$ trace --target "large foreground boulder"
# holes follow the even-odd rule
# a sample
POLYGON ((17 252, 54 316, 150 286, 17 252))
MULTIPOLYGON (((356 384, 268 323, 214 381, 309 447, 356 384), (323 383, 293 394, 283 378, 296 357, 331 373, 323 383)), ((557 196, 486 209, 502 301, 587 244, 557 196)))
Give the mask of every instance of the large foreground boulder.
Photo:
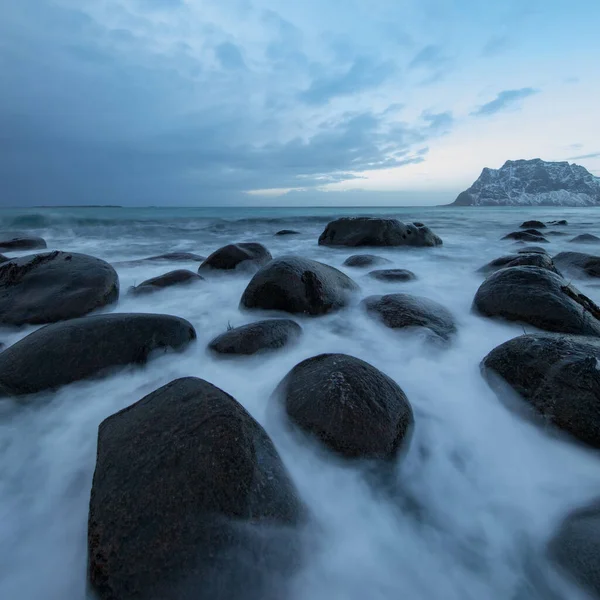
POLYGON ((203 280, 203 277, 191 271, 183 269, 178 269, 156 277, 149 279, 130 289, 130 293, 137 295, 141 295, 151 293, 169 287, 186 285, 203 280))
POLYGON ((546 269, 530 266, 504 268, 488 277, 479 288, 474 299, 473 308, 482 315, 490 317, 499 317, 512 321, 518 321, 549 331, 585 335, 600 336, 600 307, 560 276, 546 269))
POLYGON ((46 242, 42 237, 16 237, 16 238, 0 240, 0 250, 7 251, 16 251, 40 249, 48 248, 46 242))
POLYGON ((558 273, 558 272, 550 256, 545 253, 531 252, 529 253, 520 253, 500 257, 491 261, 479 269, 478 272, 489 274, 504 268, 508 268, 518 266, 534 266, 558 273))
POLYGON ((213 339, 208 346, 210 350, 219 354, 250 355, 263 351, 279 349, 297 340, 303 332, 301 326, 291 319, 267 319, 231 329, 213 339))
POLYGON ((395 294, 370 296, 363 301, 363 306, 369 314, 379 320, 386 326, 393 329, 410 328, 424 328, 428 330, 436 337, 448 342, 452 335, 456 333, 456 324, 453 316, 445 307, 430 299, 403 293, 395 294))
POLYGON ((577 236, 568 242, 575 243, 591 243, 595 244, 600 243, 600 237, 596 236, 592 234, 586 234, 582 234, 577 236))
POLYGON ((576 277, 600 277, 600 256, 596 256, 578 252, 561 252, 553 258, 554 263, 558 266, 565 275, 576 277))
POLYGON ((119 282, 117 274, 113 267, 104 261, 88 255, 55 251, 56 252, 36 254, 13 259, 0 265, 0 323, 6 325, 43 324, 79 317, 117 301, 119 294, 119 282))
POLYGON ((585 443, 596 448, 600 448, 600 365, 600 339, 588 337, 553 334, 529 334, 512 339, 496 348, 482 360, 482 371, 501 399, 506 396, 502 383, 506 383, 538 413, 547 421, 585 443))
POLYGON ((351 293, 359 289, 357 284, 345 274, 331 266, 313 260, 291 256, 286 256, 274 260, 257 272, 249 283, 241 298, 241 307, 251 309, 278 310, 296 314, 321 315, 344 307, 351 301, 351 293))
POLYGON ((425 246, 429 247, 442 245, 442 240, 427 227, 420 223, 414 223, 406 224, 394 219, 357 217, 343 217, 329 223, 319 238, 318 244, 329 246, 348 246, 352 247, 367 246, 425 246))
POLYGON ((236 244, 230 244, 219 249, 210 255, 200 266, 198 272, 202 274, 214 270, 233 270, 241 267, 244 268, 255 269, 269 262, 272 258, 270 253, 261 243, 240 243, 236 244))
POLYGON ((362 268, 369 267, 375 265, 382 264, 391 263, 391 261, 385 258, 376 255, 368 254, 357 254, 349 257, 344 261, 343 265, 349 267, 362 268))
POLYGON ((0 393, 8 395, 23 395, 57 388, 64 385, 101 374, 109 369, 130 364, 144 364, 154 351, 183 348, 196 338, 195 330, 188 321, 174 316, 153 314, 112 313, 85 317, 45 326, 35 331, 0 353, 0 393))
POLYGON ((394 458, 402 445, 409 440, 413 422, 413 413, 409 402, 401 388, 389 377, 362 360, 343 354, 322 354, 301 362, 292 369, 279 385, 274 395, 274 400, 280 402, 288 418, 301 429, 316 437, 331 450, 349 458, 388 459, 394 458))
POLYGON ((204 380, 188 377, 173 381, 103 421, 99 427, 97 461, 92 485, 88 526, 88 559, 90 583, 102 600, 260 600, 271 597, 263 588, 262 576, 273 577, 288 556, 293 528, 303 520, 303 508, 295 488, 272 442, 264 430, 233 397, 204 380))

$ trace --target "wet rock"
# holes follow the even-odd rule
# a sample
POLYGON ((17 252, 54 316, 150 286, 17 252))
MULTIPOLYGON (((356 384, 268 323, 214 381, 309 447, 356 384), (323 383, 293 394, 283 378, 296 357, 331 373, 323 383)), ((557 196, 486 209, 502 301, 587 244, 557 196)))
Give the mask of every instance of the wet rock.
POLYGON ((523 223, 522 223, 520 227, 523 228, 527 229, 532 228, 536 229, 545 228, 546 226, 543 222, 536 220, 530 220, 523 223))
POLYGON ((197 262, 202 262, 207 258, 194 253, 182 252, 172 252, 159 255, 149 257, 141 260, 150 261, 161 261, 184 262, 192 261, 197 262))
POLYGON ((359 289, 356 283, 346 275, 333 267, 313 260, 292 256, 275 259, 258 271, 251 280, 243 294, 240 304, 241 308, 272 310, 279 310, 295 314, 320 315, 343 308, 351 301, 351 293, 359 289))
POLYGON ((540 232, 534 233, 525 230, 509 233, 501 239, 505 240, 509 240, 509 239, 527 242, 536 243, 548 243, 548 239, 547 241, 540 232))
POLYGON ((9 258, 5 256, 0 254, 0 264, 6 262, 10 260, 9 258))
POLYGON ((413 416, 410 404, 401 388, 389 377, 366 362, 344 354, 323 354, 306 360, 296 365, 277 387, 274 397, 282 406, 290 421, 304 431, 313 435, 333 451, 349 458, 386 459, 394 458, 402 446, 409 441, 413 423, 413 416))
POLYGON ((548 222, 548 225, 553 226, 567 226, 568 224, 567 220, 556 220, 548 222))
POLYGON ((559 236, 564 236, 569 235, 565 232, 553 230, 551 230, 547 232, 546 231, 546 235, 559 236))
POLYGON ((37 237, 16 237, 16 238, 0 240, 0 250, 5 251, 16 251, 48 248, 46 242, 43 238, 37 237))
POLYGON ((444 307, 438 303, 428 298, 402 293, 368 297, 363 302, 364 307, 370 315, 382 321, 384 325, 393 329, 419 327, 428 329, 436 336, 445 341, 449 340, 452 335, 456 333, 456 326, 453 315, 444 307))
POLYGON ((272 260, 271 254, 262 244, 256 243, 240 243, 238 244, 230 244, 219 249, 210 255, 200 266, 198 272, 201 274, 215 270, 232 270, 242 267, 244 268, 255 269, 267 263, 272 260))
POLYGON ((16 258, 0 265, 0 323, 6 325, 43 324, 79 317, 117 301, 119 294, 119 283, 117 274, 111 265, 102 260, 88 255, 55 251, 16 258))
POLYGON ((558 272, 551 258, 545 253, 529 252, 527 253, 521 253, 500 257, 491 261, 479 269, 478 272, 488 274, 499 270, 500 269, 518 266, 534 266, 558 273, 558 272))
POLYGON ((596 336, 600 336, 600 308, 560 276, 546 269, 532 266, 522 266, 502 269, 491 275, 483 282, 475 296, 473 308, 482 315, 490 317, 499 317, 512 321, 519 321, 547 331, 596 336))
POLYGON ((391 282, 405 282, 418 279, 412 271, 404 269, 382 269, 380 270, 376 270, 369 272, 369 276, 380 281, 391 282))
POLYGON ((179 269, 167 273, 147 280, 137 286, 130 288, 130 293, 137 295, 151 293, 168 287, 186 285, 203 280, 203 277, 191 271, 183 269, 179 269))
POLYGON ((333 221, 328 224, 319 238, 318 245, 355 247, 364 246, 424 246, 428 247, 442 245, 442 240, 423 224, 410 223, 406 224, 394 219, 355 217, 344 217, 333 221))
POLYGON ((594 235, 590 234, 581 234, 568 241, 574 243, 600 243, 600 238, 594 235))
POLYGON ((300 234, 300 232, 293 230, 288 229, 284 229, 275 233, 276 236, 296 235, 300 234))
POLYGON ((529 406, 547 422, 595 448, 600 448, 600 340, 590 337, 553 334, 529 334, 512 339, 497 347, 485 357, 482 363, 482 370, 492 387, 501 399, 505 395, 502 385, 503 381, 514 389, 529 406))
POLYGON ((294 486, 272 442, 264 430, 233 397, 204 380, 188 377, 173 381, 103 421, 99 427, 97 461, 92 485, 88 525, 88 570, 90 584, 101 600, 217 600, 259 600, 277 597, 265 594, 263 576, 274 578, 277 572, 289 568, 290 545, 295 539, 295 527, 304 519, 304 510, 294 486))
POLYGON ((391 263, 388 259, 374 255, 370 254, 357 254, 349 257, 345 260, 343 264, 344 266, 360 268, 368 267, 373 265, 391 263))
POLYGON ((262 351, 279 349, 296 341, 302 333, 302 328, 295 321, 288 319, 269 319, 230 329, 212 340, 208 346, 210 350, 220 354, 251 355, 262 351))
POLYGON ((33 332, 0 354, 0 392, 6 395, 25 395, 55 388, 80 380, 100 375, 110 369, 127 365, 145 363, 153 352, 161 350, 179 349, 188 345, 196 336, 194 329, 188 321, 170 315, 113 313, 84 317, 45 326, 33 332))
POLYGON ((548 255, 548 251, 545 248, 537 246, 528 246, 517 251, 517 254, 529 254, 533 253, 538 254, 544 254, 548 255))
POLYGON ((600 277, 600 256, 596 256, 577 252, 561 252, 552 259, 565 275, 576 277, 600 277))

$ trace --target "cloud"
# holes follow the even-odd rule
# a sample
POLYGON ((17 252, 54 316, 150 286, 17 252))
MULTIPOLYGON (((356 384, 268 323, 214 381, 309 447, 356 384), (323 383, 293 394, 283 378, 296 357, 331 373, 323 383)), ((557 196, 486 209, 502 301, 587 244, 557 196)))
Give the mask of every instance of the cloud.
POLYGON ((570 157, 566 160, 580 160, 587 159, 596 158, 600 157, 600 152, 596 152, 592 153, 581 155, 570 157))
POLYGON ((509 40, 508 36, 502 35, 494 35, 488 40, 482 49, 481 54, 482 56, 487 58, 491 57, 496 56, 504 51, 508 48, 509 44, 509 40))
POLYGON ((530 87, 514 90, 506 90, 499 93, 495 99, 481 106, 471 113, 472 116, 490 116, 502 111, 506 110, 514 106, 518 105, 520 101, 538 93, 540 91, 530 87))
POLYGON ((442 64, 446 63, 447 59, 444 54, 440 46, 434 45, 427 45, 415 55, 408 65, 409 69, 438 67, 442 64))
POLYGON ((451 111, 445 111, 447 112, 435 113, 424 112, 421 116, 424 121, 428 124, 428 129, 434 132, 445 133, 454 125, 454 118, 451 111))
POLYGON ((223 42, 216 47, 215 52, 217 58, 224 69, 244 69, 246 66, 239 47, 230 42, 223 42))

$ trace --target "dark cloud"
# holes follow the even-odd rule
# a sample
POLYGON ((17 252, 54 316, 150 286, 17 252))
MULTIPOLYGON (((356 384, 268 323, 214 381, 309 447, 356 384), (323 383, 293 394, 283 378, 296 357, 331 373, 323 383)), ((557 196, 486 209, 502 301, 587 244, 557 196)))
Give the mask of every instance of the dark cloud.
POLYGON ((580 160, 587 159, 596 158, 600 157, 600 152, 596 152, 592 153, 570 157, 566 160, 580 160))
POLYGON ((495 99, 481 106, 471 113, 472 116, 490 116, 519 104, 519 101, 536 94, 540 91, 530 87, 513 90, 506 90, 499 93, 495 99))

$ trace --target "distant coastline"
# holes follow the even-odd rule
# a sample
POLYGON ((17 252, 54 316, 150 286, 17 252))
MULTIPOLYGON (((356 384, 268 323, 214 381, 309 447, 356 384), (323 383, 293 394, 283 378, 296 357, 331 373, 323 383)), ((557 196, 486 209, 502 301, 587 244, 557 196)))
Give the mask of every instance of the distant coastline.
POLYGON ((123 205, 34 205, 30 208, 123 208, 123 205))

